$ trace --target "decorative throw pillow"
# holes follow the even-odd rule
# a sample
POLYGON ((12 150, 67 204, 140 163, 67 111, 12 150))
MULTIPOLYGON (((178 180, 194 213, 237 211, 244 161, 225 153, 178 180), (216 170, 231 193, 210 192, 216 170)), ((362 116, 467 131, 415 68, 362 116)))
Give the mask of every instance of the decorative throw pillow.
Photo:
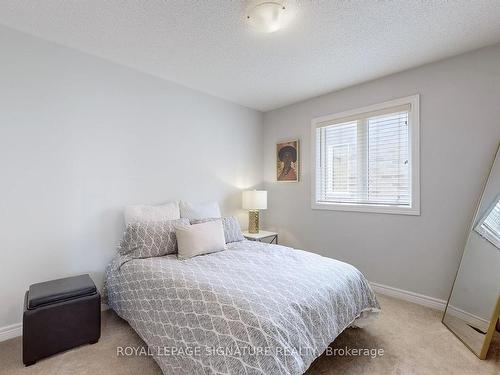
POLYGON ((217 220, 186 226, 179 226, 176 228, 176 232, 178 244, 178 259, 188 259, 200 255, 221 251, 226 249, 224 234, 221 220, 217 220))
POLYGON ((163 256, 169 254, 177 253, 176 227, 182 225, 189 225, 189 220, 185 219, 176 220, 157 222, 140 222, 129 224, 120 245, 119 253, 123 255, 129 255, 135 258, 145 258, 163 256))
POLYGON ((125 224, 128 225, 134 223, 156 222, 180 219, 180 211, 178 202, 170 202, 165 204, 155 206, 141 205, 127 206, 124 213, 125 219, 125 224))
POLYGON ((216 218, 211 218, 190 220, 191 224, 196 224, 205 222, 218 220, 222 220, 223 230, 224 230, 225 242, 227 243, 243 241, 245 239, 241 231, 241 228, 238 219, 233 216, 228 217, 223 217, 222 219, 216 218))
POLYGON ((220 210, 219 206, 217 202, 211 202, 195 204, 189 202, 181 201, 180 204, 180 217, 184 218, 193 219, 216 218, 220 218, 221 216, 220 210))

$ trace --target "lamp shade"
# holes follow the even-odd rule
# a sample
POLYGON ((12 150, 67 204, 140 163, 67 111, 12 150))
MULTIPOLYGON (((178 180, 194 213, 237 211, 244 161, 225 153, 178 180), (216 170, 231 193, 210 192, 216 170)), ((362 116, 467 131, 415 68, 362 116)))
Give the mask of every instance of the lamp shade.
POLYGON ((252 210, 267 209, 267 191, 257 190, 250 191, 243 191, 242 198, 242 208, 252 210))

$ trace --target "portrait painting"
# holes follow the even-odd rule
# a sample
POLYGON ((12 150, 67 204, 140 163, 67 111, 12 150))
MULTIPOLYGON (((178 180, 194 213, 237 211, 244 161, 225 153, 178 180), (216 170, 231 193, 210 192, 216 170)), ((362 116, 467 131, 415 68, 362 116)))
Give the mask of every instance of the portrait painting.
POLYGON ((291 141, 283 142, 277 144, 277 181, 284 182, 298 182, 299 178, 299 140, 293 140, 291 141))

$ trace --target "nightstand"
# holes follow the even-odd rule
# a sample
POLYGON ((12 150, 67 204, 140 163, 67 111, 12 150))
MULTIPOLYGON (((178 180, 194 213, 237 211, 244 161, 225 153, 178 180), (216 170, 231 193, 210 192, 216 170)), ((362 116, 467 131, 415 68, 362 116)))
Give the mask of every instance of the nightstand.
POLYGON ((243 231, 243 236, 248 240, 254 241, 263 242, 262 240, 267 238, 271 238, 269 243, 273 243, 278 244, 278 234, 277 232, 265 231, 261 230, 257 233, 250 233, 247 231, 243 231))

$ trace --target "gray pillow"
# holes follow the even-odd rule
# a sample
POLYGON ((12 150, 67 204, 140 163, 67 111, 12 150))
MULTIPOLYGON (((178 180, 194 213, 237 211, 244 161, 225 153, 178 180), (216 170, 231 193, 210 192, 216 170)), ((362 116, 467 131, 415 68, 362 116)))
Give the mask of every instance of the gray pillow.
POLYGON ((237 218, 233 216, 230 217, 216 218, 195 219, 191 220, 191 224, 196 224, 211 221, 222 220, 223 227, 225 239, 225 242, 228 243, 241 241, 245 240, 241 230, 239 222, 237 218))
POLYGON ((134 258, 146 258, 163 256, 169 254, 177 253, 176 226, 190 225, 188 218, 175 220, 154 222, 138 222, 129 224, 126 229, 118 251, 121 255, 129 255, 134 258))

